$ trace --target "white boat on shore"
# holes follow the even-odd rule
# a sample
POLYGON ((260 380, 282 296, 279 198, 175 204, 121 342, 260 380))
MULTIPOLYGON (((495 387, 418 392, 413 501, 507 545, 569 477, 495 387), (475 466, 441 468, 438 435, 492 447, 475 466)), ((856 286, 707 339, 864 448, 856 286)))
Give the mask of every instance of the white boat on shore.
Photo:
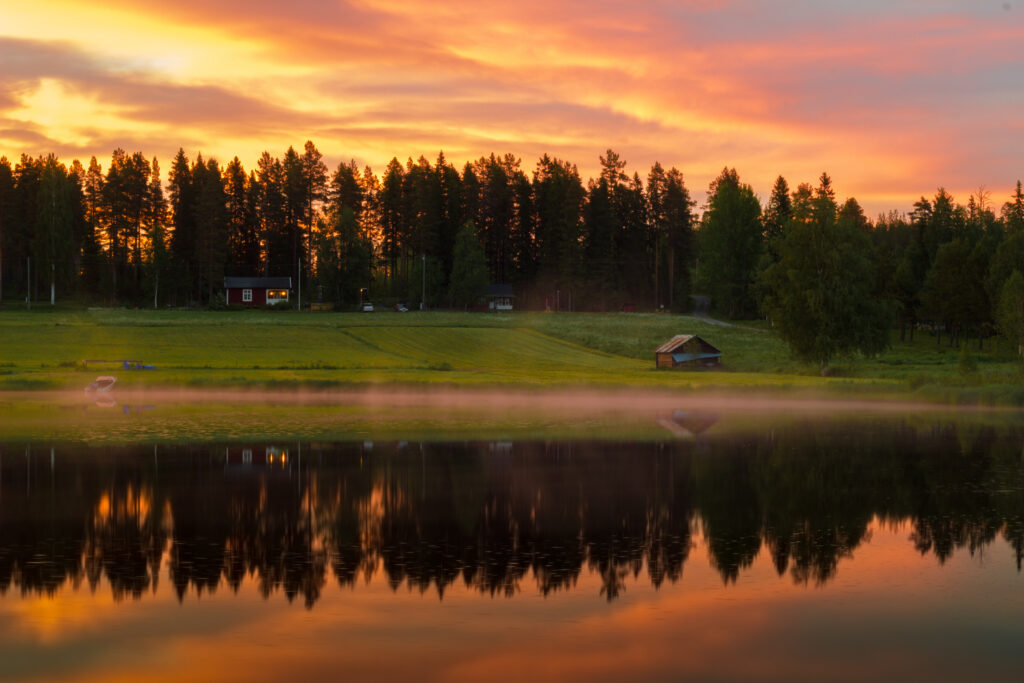
POLYGON ((99 376, 85 388, 85 393, 105 393, 111 391, 117 380, 115 376, 99 376))

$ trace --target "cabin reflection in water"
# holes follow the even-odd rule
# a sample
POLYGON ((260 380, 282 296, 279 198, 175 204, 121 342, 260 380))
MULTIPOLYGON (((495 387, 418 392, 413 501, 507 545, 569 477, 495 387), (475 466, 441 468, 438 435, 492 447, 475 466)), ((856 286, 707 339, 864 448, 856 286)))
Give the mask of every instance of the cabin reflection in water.
POLYGON ((572 442, 265 444, 240 445, 87 447, 78 445, 0 447, 0 591, 52 594, 64 585, 98 587, 105 578, 117 599, 155 592, 167 576, 179 598, 229 587, 237 591, 251 575, 265 597, 280 591, 313 607, 328 581, 357 587, 360 578, 382 573, 389 584, 444 594, 455 583, 491 595, 572 590, 583 571, 600 576, 600 597, 614 600, 633 578, 657 585, 680 580, 694 543, 705 544, 708 558, 726 584, 735 581, 763 550, 779 573, 800 584, 824 584, 868 537, 872 523, 909 525, 912 547, 943 562, 957 551, 975 553, 1001 538, 1011 545, 1019 571, 1024 543, 1024 486, 1019 429, 895 422, 865 430, 856 425, 795 425, 765 434, 703 435, 697 442, 645 443, 572 442))
POLYGON ((277 446, 231 446, 225 447, 225 472, 248 473, 263 471, 290 473, 292 462, 288 448, 281 448, 277 446))

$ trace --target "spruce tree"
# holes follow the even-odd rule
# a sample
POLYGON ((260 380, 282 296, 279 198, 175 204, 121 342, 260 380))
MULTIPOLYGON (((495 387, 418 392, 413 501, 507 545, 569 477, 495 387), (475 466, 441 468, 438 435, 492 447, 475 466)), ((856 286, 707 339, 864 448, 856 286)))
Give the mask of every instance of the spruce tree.
MULTIPOLYGON (((282 160, 283 173, 284 219, 284 229, 289 248, 290 258, 286 272, 291 273, 293 286, 301 287, 300 279, 304 271, 300 264, 305 262, 305 243, 303 226, 306 218, 309 186, 305 162, 290 145, 282 160)), ((296 305, 302 303, 297 299, 296 305)))
POLYGON ((381 234, 381 254, 386 264, 386 277, 393 279, 397 275, 398 263, 401 251, 401 236, 405 216, 403 183, 405 171, 396 158, 391 158, 381 182, 378 205, 381 234))
POLYGON ((51 154, 41 161, 40 182, 32 250, 37 263, 36 267, 49 284, 49 299, 52 305, 55 301, 58 278, 63 286, 70 277, 75 247, 73 236, 73 216, 66 167, 57 161, 56 155, 51 154))
POLYGON ((777 256, 777 247, 792 213, 792 201, 788 184, 785 178, 780 175, 775 182, 768 202, 765 208, 763 217, 764 233, 768 251, 777 256))
POLYGON ((751 317, 756 310, 753 285, 759 260, 764 248, 760 215, 760 204, 751 186, 741 183, 736 169, 725 168, 710 184, 708 192, 708 208, 700 232, 700 277, 711 299, 712 307, 732 319, 751 317))
POLYGON ((664 291, 661 280, 666 269, 662 265, 663 255, 665 248, 665 237, 668 231, 665 210, 666 175, 664 169, 659 162, 655 162, 648 174, 645 194, 648 222, 647 244, 651 257, 652 269, 653 301, 655 310, 659 310, 662 305, 662 296, 664 291))
POLYGON ((234 157, 224 170, 224 181, 227 204, 227 262, 232 268, 231 274, 256 275, 259 271, 260 258, 259 253, 260 249, 259 230, 255 207, 256 200, 254 194, 250 189, 250 181, 238 157, 234 157))
POLYGON ((197 269, 193 266, 196 250, 196 195, 189 160, 180 147, 172 165, 169 178, 169 189, 172 220, 172 230, 169 241, 171 257, 176 269, 177 285, 175 295, 181 294, 184 303, 192 303, 195 293, 194 279, 197 269))
POLYGON ((619 279, 618 262, 616 247, 616 217, 612 204, 612 195, 606 176, 601 176, 597 181, 591 180, 588 186, 586 207, 584 211, 585 255, 585 271, 590 282, 590 290, 597 295, 601 311, 607 309, 609 296, 616 290, 619 279))
POLYGON ((1014 192, 1010 199, 1003 206, 1002 212, 1006 231, 1008 235, 1018 234, 1024 232, 1024 187, 1022 187, 1022 183, 1019 179, 1016 184, 1014 192))
POLYGON ((681 313, 688 312, 691 287, 691 265, 694 259, 694 244, 693 233, 694 217, 691 208, 696 204, 691 199, 682 174, 674 167, 667 172, 665 181, 664 214, 667 233, 667 251, 669 306, 670 310, 681 313))
POLYGON ((166 288, 169 272, 169 254, 167 242, 167 203, 164 196, 158 159, 154 157, 151 164, 151 175, 148 189, 147 226, 147 238, 149 249, 149 278, 153 295, 153 307, 158 309, 162 293, 161 287, 166 288))
POLYGON ((535 248, 537 256, 537 286, 548 297, 559 298, 563 289, 568 297, 580 277, 581 264, 581 252, 582 216, 586 193, 575 165, 545 155, 539 160, 533 175, 532 192, 535 215, 535 248))
POLYGON ((95 155, 90 160, 89 167, 85 171, 82 184, 84 224, 82 242, 82 274, 84 290, 92 297, 99 297, 104 290, 103 280, 108 270, 103 267, 104 259, 100 243, 100 239, 103 229, 103 191, 104 175, 95 155))
POLYGON ((212 158, 206 163, 199 154, 192 170, 192 182, 196 195, 195 214, 194 218, 197 230, 196 253, 193 258, 199 267, 199 292, 201 298, 203 289, 206 290, 205 302, 209 304, 213 302, 214 290, 222 285, 227 251, 227 202, 220 169, 218 163, 212 158))
POLYGON ((283 276, 291 273, 290 252, 290 244, 287 232, 284 187, 284 172, 281 162, 264 150, 257 164, 257 198, 256 213, 262 245, 262 263, 264 276, 283 276))
POLYGON ((439 184, 441 207, 441 214, 438 229, 438 248, 442 281, 439 286, 445 288, 441 291, 447 291, 453 264, 453 252, 455 240, 459 228, 465 221, 463 210, 463 196, 462 180, 457 169, 446 160, 444 153, 440 152, 434 168, 439 184))

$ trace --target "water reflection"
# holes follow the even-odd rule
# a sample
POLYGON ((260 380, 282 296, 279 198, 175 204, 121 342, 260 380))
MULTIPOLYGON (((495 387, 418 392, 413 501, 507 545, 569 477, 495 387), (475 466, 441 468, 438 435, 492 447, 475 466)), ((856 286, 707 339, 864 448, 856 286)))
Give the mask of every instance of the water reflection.
POLYGON ((0 447, 0 592, 52 595, 64 585, 97 589, 105 578, 115 599, 142 598, 168 580, 179 599, 228 587, 236 592, 251 576, 265 597, 279 591, 312 607, 329 581, 352 587, 380 571, 390 585, 443 595, 455 583, 488 595, 509 596, 534 589, 542 594, 573 589, 583 571, 600 576, 600 597, 614 601, 630 579, 646 578, 655 587, 680 581, 692 548, 699 539, 724 583, 735 582, 763 550, 780 576, 809 586, 826 584, 860 545, 869 542, 872 523, 910 525, 908 544, 942 563, 960 550, 975 554, 1002 537, 1013 548, 1019 572, 1024 554, 1024 430, 1016 428, 874 421, 870 424, 808 423, 747 435, 702 435, 697 440, 666 443, 547 442, 146 445, 98 449, 68 444, 0 447))

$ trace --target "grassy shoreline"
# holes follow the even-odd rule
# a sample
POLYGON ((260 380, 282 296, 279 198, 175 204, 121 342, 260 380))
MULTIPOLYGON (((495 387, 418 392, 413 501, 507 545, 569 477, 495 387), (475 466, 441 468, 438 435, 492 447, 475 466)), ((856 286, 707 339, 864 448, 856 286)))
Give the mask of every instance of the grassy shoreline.
POLYGON ((833 377, 818 378, 816 368, 791 360, 783 342, 758 322, 727 328, 696 318, 655 314, 565 314, 520 313, 499 315, 437 312, 383 313, 299 313, 292 311, 162 311, 91 309, 87 310, 0 311, 0 391, 78 390, 100 374, 115 374, 122 388, 166 387, 253 389, 276 391, 332 390, 389 387, 571 389, 644 389, 681 393, 734 393, 897 401, 904 400, 966 405, 1024 405, 1024 385, 1019 362, 1011 349, 988 344, 984 351, 970 350, 977 370, 964 373, 958 368, 959 352, 928 337, 896 344, 878 358, 836 362, 833 377), (655 370, 652 349, 677 333, 697 333, 724 350, 724 370, 712 372, 655 370), (118 363, 82 364, 86 359, 133 359, 157 366, 156 370, 123 370, 118 363))

